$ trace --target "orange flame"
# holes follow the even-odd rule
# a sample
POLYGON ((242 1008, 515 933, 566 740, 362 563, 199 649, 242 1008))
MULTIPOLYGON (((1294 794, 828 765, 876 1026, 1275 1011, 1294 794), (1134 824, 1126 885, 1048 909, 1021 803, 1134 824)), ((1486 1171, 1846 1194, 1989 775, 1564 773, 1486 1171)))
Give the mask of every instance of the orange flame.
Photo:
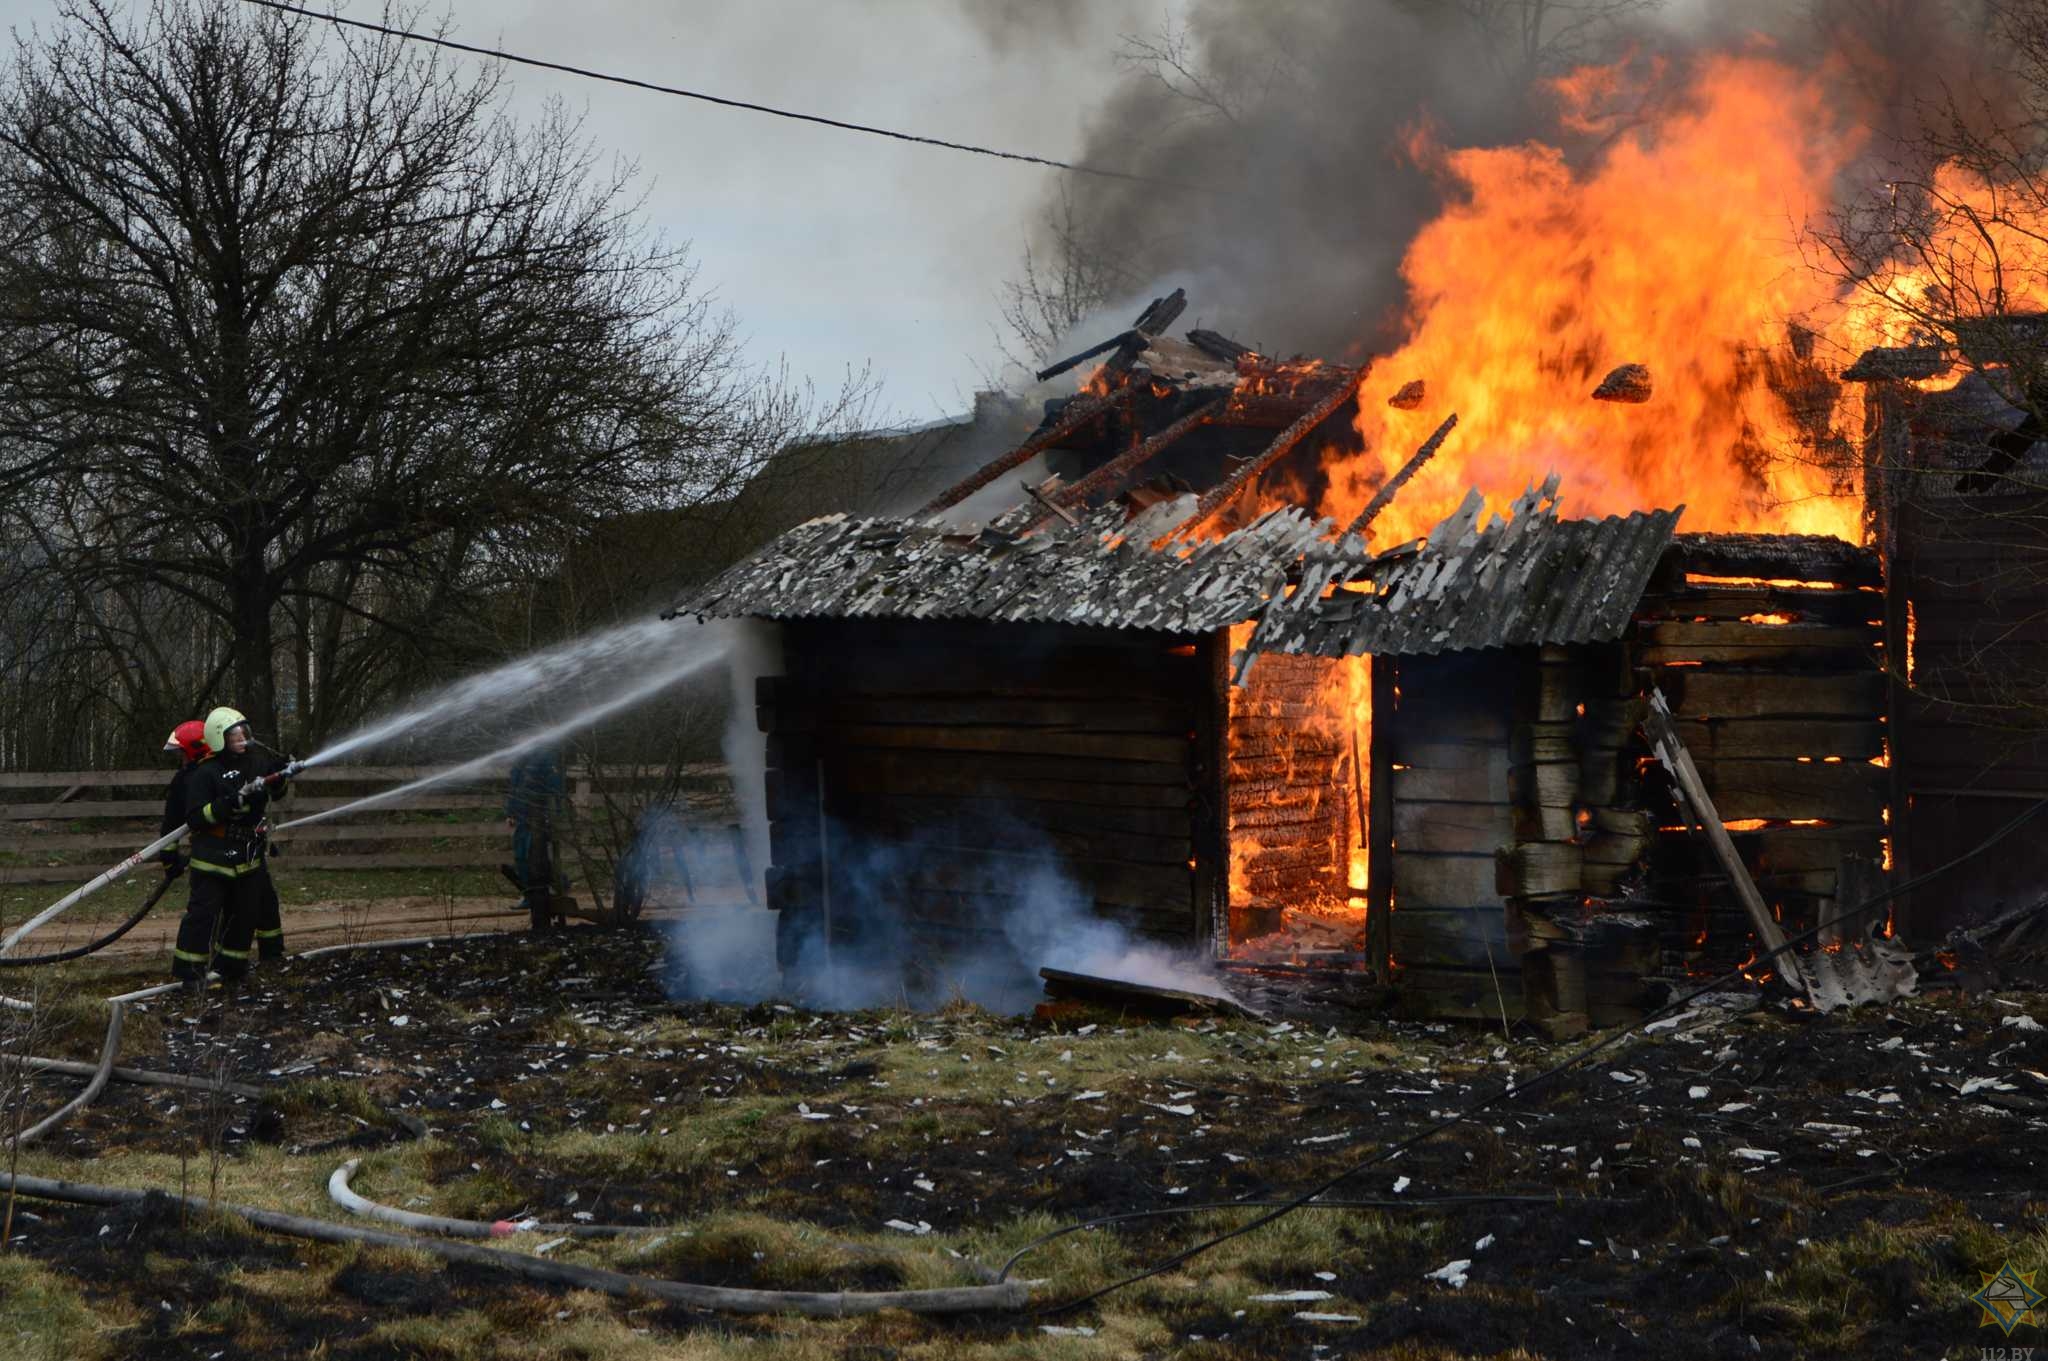
MULTIPOLYGON (((1850 319, 1831 282, 1801 265, 1795 226, 1827 209, 1832 181, 1859 148, 1859 135, 1838 125, 1821 84, 1763 56, 1717 56, 1697 66, 1672 112, 1617 136, 1583 168, 1547 145, 1465 149, 1416 148, 1461 194, 1411 242, 1402 267, 1411 295, 1407 343, 1376 367, 1388 382, 1368 381, 1357 424, 1368 453, 1334 467, 1324 510, 1342 520, 1355 513, 1449 410, 1458 412, 1457 454, 1428 464, 1374 527, 1377 542, 1396 543, 1429 529, 1473 483, 1498 504, 1554 469, 1562 475, 1567 514, 1602 514, 1686 503, 1688 530, 1769 530, 1860 537, 1856 476, 1845 458, 1832 472, 1811 456, 1817 446, 1847 450, 1832 432, 1795 417, 1783 395, 1820 377, 1794 354, 1786 323, 1796 317, 1808 331, 1850 319), (1595 402, 1590 395, 1608 371, 1629 362, 1649 366, 1653 388, 1642 403, 1595 402), (1407 412, 1385 404, 1395 374, 1425 377, 1429 399, 1407 412)), ((1581 72, 1555 85, 1566 130, 1585 130, 1639 91, 1620 70, 1581 72)))

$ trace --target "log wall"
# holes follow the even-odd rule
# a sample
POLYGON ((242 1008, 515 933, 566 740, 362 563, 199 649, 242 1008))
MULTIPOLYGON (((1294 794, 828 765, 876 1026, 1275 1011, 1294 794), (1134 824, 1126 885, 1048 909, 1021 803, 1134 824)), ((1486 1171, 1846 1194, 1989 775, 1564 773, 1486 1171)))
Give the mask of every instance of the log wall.
POLYGON ((855 940, 879 912, 940 949, 1000 930, 1007 913, 1029 910, 1046 884, 1065 884, 1098 912, 1148 936, 1206 944, 1221 888, 1222 838, 1214 777, 1219 739, 1213 701, 1219 639, 1195 640, 1141 632, 926 621, 808 621, 785 625, 785 675, 761 682, 757 718, 768 733, 769 901, 780 913, 784 962, 797 935, 828 920, 833 940, 855 940))
POLYGON ((1910 935, 1927 941, 2041 894, 2038 848, 2048 816, 1981 855, 1973 854, 1993 832, 2048 797, 2048 498, 2037 495, 1936 495, 1925 491, 1902 503, 1895 518, 1892 630, 1896 692, 1903 870, 1909 874, 1962 861, 1907 902, 1910 935))
MULTIPOLYGON (((1630 650, 1644 690, 1659 686, 1745 865, 1789 936, 1807 929, 1835 909, 1837 866, 1846 853, 1881 859, 1891 776, 1887 763, 1882 581, 1874 561, 1802 565, 1795 553, 1765 544, 1751 561, 1722 549, 1711 565, 1689 560, 1684 547, 1674 547, 1639 607, 1630 650)), ((1738 963, 1749 950, 1754 933, 1702 835, 1683 829, 1678 805, 1661 768, 1644 770, 1642 803, 1658 826, 1646 877, 1635 898, 1657 924, 1666 968, 1695 973, 1719 972, 1738 963)))
POLYGON ((1502 901, 1496 882, 1496 851, 1512 842, 1515 822, 1510 790, 1509 736, 1516 668, 1496 652, 1377 660, 1394 672, 1392 712, 1375 712, 1373 743, 1386 745, 1391 777, 1391 909, 1387 918, 1388 938, 1404 1009, 1421 1014, 1488 1019, 1519 1016, 1523 1007, 1520 960, 1508 950, 1502 901))

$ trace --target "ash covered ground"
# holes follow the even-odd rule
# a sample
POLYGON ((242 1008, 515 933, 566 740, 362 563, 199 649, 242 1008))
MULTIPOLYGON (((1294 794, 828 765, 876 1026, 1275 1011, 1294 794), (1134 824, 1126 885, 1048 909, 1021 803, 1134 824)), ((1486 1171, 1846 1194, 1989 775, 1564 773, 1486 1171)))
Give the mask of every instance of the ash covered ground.
MULTIPOLYGON (((1015 1267, 1053 1307, 1249 1217, 1219 1203, 1289 1195, 1571 1051, 1472 1027, 1391 1023, 1158 1022, 1094 1011, 1046 1024, 971 1009, 814 1014, 782 1003, 739 1008, 668 1000, 660 944, 649 936, 576 931, 546 940, 500 939, 292 962, 236 1002, 160 1003, 133 1017, 122 1063, 254 1083, 266 1096, 221 1104, 192 1093, 120 1084, 22 1161, 23 1173, 174 1190, 342 1219, 323 1192, 334 1166, 359 1157, 358 1192, 391 1205, 443 1214, 650 1226, 655 1232, 612 1242, 520 1235, 515 1249, 697 1283, 800 1289, 883 1289, 964 1283, 1065 1221, 1138 1210, 1170 1213, 1055 1239, 1015 1267)), ((1345 1183, 1333 1196, 1365 1204, 1303 1211, 1079 1311, 957 1319, 736 1319, 537 1287, 419 1255, 299 1243, 163 1206, 108 1210, 21 1201, 9 1292, 76 1312, 82 1355, 195 1358, 254 1355, 509 1357, 765 1354, 866 1356, 1959 1357, 2048 1335, 2034 1320, 2007 1337, 1967 1297, 2008 1260, 2023 1274, 2048 1264, 2048 997, 1935 995, 1835 1019, 1703 1008, 1345 1183)), ((45 1048, 90 1058, 98 1046, 97 1012, 75 1002, 45 1048)), ((77 1090, 78 1078, 34 1081, 27 1109, 52 1110, 77 1090)), ((115 991, 123 976, 75 974, 81 995, 115 991)))

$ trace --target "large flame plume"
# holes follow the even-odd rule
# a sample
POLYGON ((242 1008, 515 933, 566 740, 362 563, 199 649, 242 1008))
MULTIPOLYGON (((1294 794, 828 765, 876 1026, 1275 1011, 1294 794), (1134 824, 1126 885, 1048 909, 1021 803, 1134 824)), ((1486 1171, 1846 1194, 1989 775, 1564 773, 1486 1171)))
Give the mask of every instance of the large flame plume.
POLYGON ((1600 150, 1575 161, 1548 144, 1443 151, 1419 140, 1417 150, 1458 188, 1453 204, 1411 242, 1401 267, 1410 292, 1406 343, 1373 364, 1358 423, 1366 453, 1333 461, 1320 509, 1345 523, 1449 410, 1461 416, 1454 447, 1423 471, 1375 526, 1376 542, 1394 543, 1426 531, 1472 485, 1500 503, 1553 470, 1562 474, 1567 514, 1594 515, 1685 503, 1688 530, 1804 532, 1860 539, 1857 394, 1832 379, 1863 347, 1890 340, 1887 309, 1857 304, 1856 291, 1813 264, 1801 233, 1828 213, 1838 181, 1860 150, 1860 136, 1832 116, 1824 81, 1759 54, 1704 57, 1687 77, 1655 64, 1641 81, 1616 68, 1587 69, 1556 83, 1563 131, 1606 138, 1600 150), (1639 405, 1591 400, 1604 375, 1625 362, 1648 365, 1654 391, 1639 405), (1419 378, 1427 400, 1407 411, 1384 399, 1419 378), (1654 116, 1615 113, 1676 82, 1654 116))

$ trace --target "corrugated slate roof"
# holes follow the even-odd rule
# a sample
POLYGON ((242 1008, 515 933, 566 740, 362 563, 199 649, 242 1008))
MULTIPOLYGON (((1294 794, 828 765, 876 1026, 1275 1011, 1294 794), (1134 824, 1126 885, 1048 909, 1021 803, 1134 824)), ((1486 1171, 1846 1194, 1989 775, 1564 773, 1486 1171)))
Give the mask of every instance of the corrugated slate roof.
POLYGON ((1476 492, 1411 555, 1391 555, 1364 569, 1371 593, 1340 589, 1325 598, 1330 585, 1361 576, 1360 566, 1344 552, 1310 554, 1299 590, 1270 603, 1246 651, 1326 656, 1427 654, 1533 644, 1569 644, 1611 640, 1623 634, 1684 508, 1593 520, 1560 520, 1555 516, 1557 481, 1555 475, 1514 502, 1507 518, 1479 526, 1484 504, 1476 492))
POLYGON ((1154 550, 1150 545, 1189 513, 1193 497, 1163 504, 1127 524, 1119 505, 1021 537, 995 526, 972 534, 937 519, 823 517, 798 527, 677 604, 668 614, 700 617, 977 619, 1198 633, 1260 617, 1249 650, 1330 656, 1420 654, 1527 644, 1603 641, 1621 636, 1681 513, 1677 509, 1596 520, 1558 520, 1555 476, 1513 503, 1509 519, 1480 524, 1484 504, 1476 492, 1418 548, 1373 558, 1355 536, 1328 542, 1333 525, 1294 508, 1279 509, 1222 538, 1154 550), (1334 583, 1369 578, 1371 594, 1341 589, 1324 598, 1334 583), (1288 594, 1285 580, 1299 567, 1302 587, 1288 594))
POLYGON ((936 518, 920 520, 823 517, 799 526, 676 605, 670 616, 796 618, 811 617, 973 619, 1203 632, 1251 618, 1327 525, 1294 508, 1277 510, 1223 538, 1155 552, 1149 544, 1192 508, 1193 497, 1183 497, 1127 525, 1122 507, 1109 505, 1071 525, 1060 523, 1023 538, 992 529, 966 534, 936 518))

